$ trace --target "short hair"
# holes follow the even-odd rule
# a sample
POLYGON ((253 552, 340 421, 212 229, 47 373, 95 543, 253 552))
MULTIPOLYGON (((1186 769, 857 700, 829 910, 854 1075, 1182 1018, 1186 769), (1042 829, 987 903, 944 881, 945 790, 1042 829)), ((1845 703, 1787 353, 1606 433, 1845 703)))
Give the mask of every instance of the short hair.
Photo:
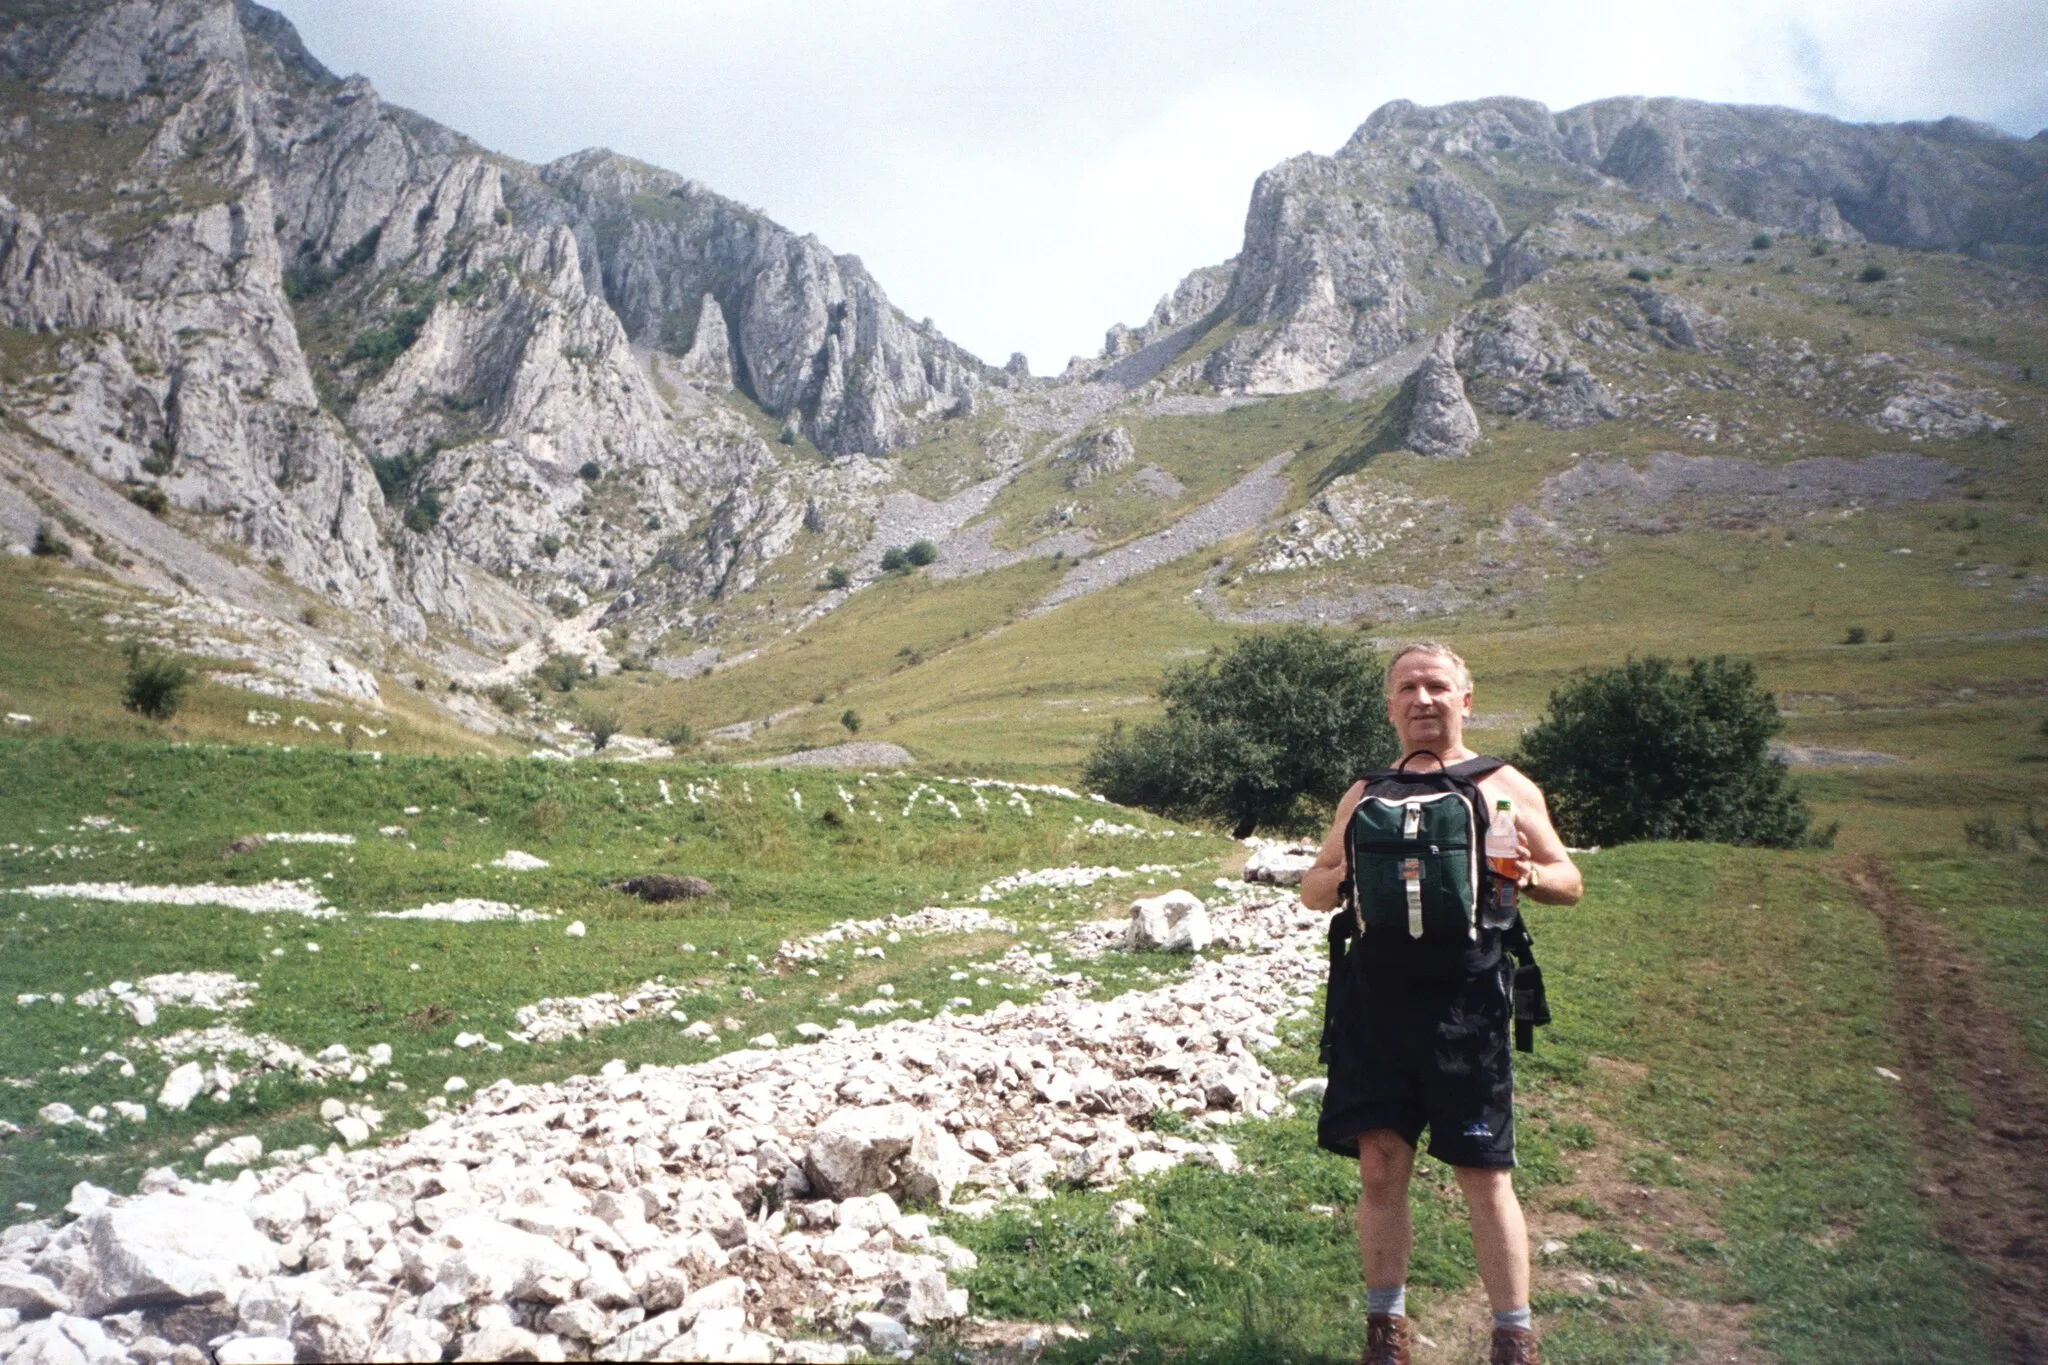
POLYGON ((1469 668, 1461 656, 1448 645, 1435 640, 1422 640, 1408 643, 1395 653, 1387 666, 1387 678, 1390 683, 1395 666, 1405 657, 1417 654, 1440 658, 1449 663, 1455 670, 1458 683, 1462 692, 1469 693, 1474 690, 1472 677, 1469 668))

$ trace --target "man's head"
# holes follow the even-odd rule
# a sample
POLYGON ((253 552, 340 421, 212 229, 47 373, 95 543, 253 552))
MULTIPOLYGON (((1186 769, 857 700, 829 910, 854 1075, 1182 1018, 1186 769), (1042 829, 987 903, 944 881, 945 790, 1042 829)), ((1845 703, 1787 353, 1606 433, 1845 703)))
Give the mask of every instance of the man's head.
POLYGON ((1388 716, 1400 738, 1403 755, 1420 750, 1447 756, 1461 749, 1463 724, 1471 714, 1472 680, 1462 657, 1442 643, 1426 641, 1407 645, 1394 656, 1387 673, 1388 716))

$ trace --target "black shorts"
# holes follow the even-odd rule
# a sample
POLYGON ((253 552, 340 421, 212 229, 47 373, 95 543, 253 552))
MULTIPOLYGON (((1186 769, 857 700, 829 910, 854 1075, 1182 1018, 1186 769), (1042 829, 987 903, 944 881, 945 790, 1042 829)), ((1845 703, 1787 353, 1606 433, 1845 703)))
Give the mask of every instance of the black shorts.
POLYGON ((1331 1023, 1329 1079, 1318 1130, 1319 1147, 1355 1159, 1359 1133, 1392 1128, 1413 1148, 1426 1126, 1430 1131, 1429 1154, 1452 1166, 1498 1169, 1515 1167, 1512 1052, 1510 1046, 1512 962, 1503 958, 1495 968, 1452 980, 1419 979, 1366 970, 1355 960, 1344 961, 1331 1023))

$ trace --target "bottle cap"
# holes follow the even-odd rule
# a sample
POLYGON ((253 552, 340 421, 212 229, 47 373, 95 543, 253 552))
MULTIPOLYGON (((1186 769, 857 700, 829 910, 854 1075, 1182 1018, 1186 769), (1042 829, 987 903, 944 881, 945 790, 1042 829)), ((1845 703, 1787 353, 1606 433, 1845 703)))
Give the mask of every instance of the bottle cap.
POLYGON ((1502 797, 1496 799, 1496 810, 1511 810, 1511 799, 1502 797))

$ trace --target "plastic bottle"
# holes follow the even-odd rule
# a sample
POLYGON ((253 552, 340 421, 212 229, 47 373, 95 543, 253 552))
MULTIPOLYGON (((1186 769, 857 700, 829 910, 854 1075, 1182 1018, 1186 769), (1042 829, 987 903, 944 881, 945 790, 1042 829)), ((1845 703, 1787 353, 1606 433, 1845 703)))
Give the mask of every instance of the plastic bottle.
POLYGON ((1515 912, 1518 902, 1519 880, 1524 870, 1524 862, 1519 852, 1518 832, 1511 801, 1507 798, 1497 798, 1489 823, 1485 843, 1485 852, 1489 866, 1494 875, 1494 921, 1504 923, 1515 912))

